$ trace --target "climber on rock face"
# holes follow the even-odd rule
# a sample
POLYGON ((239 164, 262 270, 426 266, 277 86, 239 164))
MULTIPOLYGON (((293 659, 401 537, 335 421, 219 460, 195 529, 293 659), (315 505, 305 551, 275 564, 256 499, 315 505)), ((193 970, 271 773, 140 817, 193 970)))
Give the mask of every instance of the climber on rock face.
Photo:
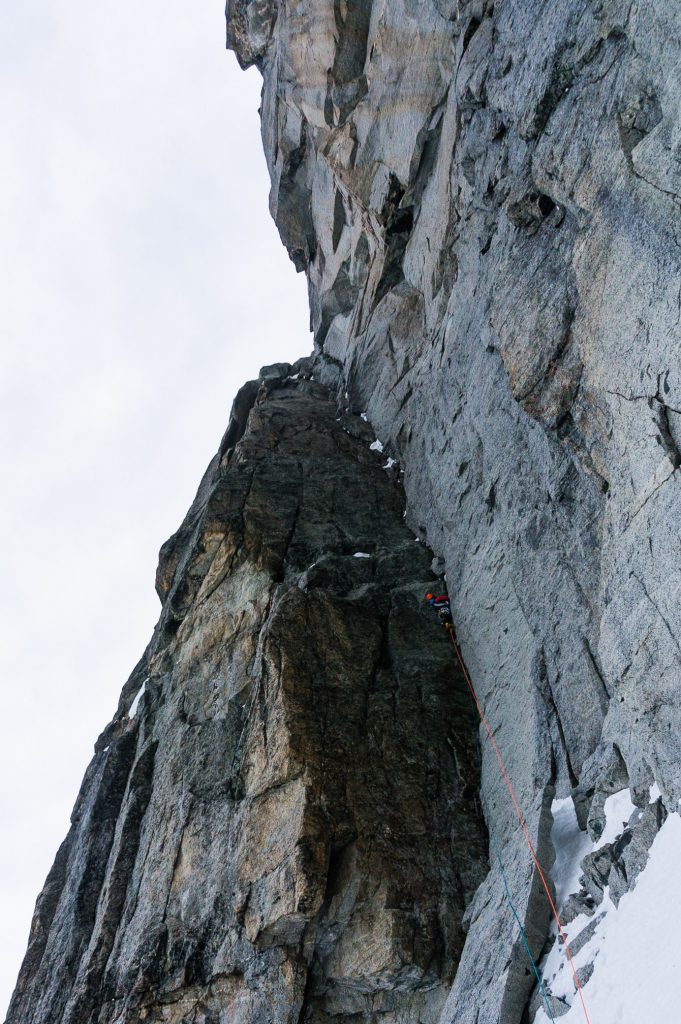
POLYGON ((447 628, 453 624, 449 597, 446 595, 437 595, 429 592, 424 596, 428 604, 437 611, 439 619, 444 627, 447 628))

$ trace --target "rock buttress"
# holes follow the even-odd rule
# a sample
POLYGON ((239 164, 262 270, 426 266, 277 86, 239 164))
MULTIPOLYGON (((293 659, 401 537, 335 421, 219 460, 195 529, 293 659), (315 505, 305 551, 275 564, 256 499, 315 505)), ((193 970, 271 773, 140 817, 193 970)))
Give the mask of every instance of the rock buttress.
MULTIPOLYGON (((319 373, 364 412, 404 468, 410 520, 445 562, 464 654, 504 755, 545 868, 553 859, 545 817, 555 788, 561 798, 574 791, 585 818, 593 801, 596 817, 615 776, 641 801, 654 780, 671 810, 681 797, 681 550, 678 543, 681 476, 681 221, 680 106, 681 6, 662 0, 343 0, 227 0, 228 41, 244 64, 255 63, 263 74, 262 135, 272 183, 271 208, 293 260, 307 272, 319 373)), ((519 1024, 523 995, 507 973, 508 941, 498 939, 501 881, 493 876, 479 899, 446 1022, 519 1024)), ((533 920, 529 862, 491 752, 484 751, 483 786, 492 831, 503 840, 515 905, 533 920)))
POLYGON ((157 580, 164 607, 153 639, 123 691, 117 715, 99 740, 72 817, 72 827, 36 906, 29 947, 9 1013, 8 1024, 246 1024, 327 1020, 435 1022, 451 985, 464 942, 463 915, 487 869, 487 842, 477 800, 479 764, 473 712, 443 634, 421 603, 431 578, 429 554, 403 523, 404 498, 398 480, 369 446, 374 435, 360 418, 340 414, 324 388, 283 366, 241 393, 221 453, 213 460, 186 521, 164 548, 157 580))

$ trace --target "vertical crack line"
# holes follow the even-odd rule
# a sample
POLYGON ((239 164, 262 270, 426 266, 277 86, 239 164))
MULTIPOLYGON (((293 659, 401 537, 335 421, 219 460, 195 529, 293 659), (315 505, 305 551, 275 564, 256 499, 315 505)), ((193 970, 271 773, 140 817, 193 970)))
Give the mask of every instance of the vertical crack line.
POLYGON ((681 656, 681 646, 672 629, 669 622, 654 599, 651 596, 643 580, 633 571, 631 575, 640 585, 647 599, 654 608, 660 618, 663 622, 680 656, 681 656))

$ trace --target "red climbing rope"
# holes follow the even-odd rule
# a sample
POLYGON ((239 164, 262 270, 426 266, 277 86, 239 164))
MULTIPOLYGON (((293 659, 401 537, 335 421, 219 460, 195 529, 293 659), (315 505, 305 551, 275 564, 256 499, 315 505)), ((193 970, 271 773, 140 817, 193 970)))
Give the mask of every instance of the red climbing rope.
POLYGON ((537 870, 554 916, 567 958, 569 962, 586 1021, 591 1024, 585 1003, 582 988, 574 964, 567 939, 562 925, 544 873, 538 859, 523 815, 513 786, 491 728, 476 693, 471 679, 461 655, 454 633, 454 627, 450 624, 446 624, 455 653, 479 715, 481 721, 486 731, 495 753, 507 788, 511 798, 535 866, 537 870))

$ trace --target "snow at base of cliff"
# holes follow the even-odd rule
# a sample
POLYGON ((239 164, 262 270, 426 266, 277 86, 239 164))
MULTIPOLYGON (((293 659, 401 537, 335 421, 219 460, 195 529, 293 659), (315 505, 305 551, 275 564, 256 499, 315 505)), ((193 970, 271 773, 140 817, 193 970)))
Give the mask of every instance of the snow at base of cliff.
MULTIPOLYGON (((648 862, 632 891, 623 895, 616 909, 607 892, 593 919, 599 921, 592 937, 574 958, 577 969, 590 962, 594 963, 594 974, 583 987, 584 1000, 591 1024, 670 1024, 681 1017, 681 947, 678 934, 681 917, 681 816, 675 813, 669 816, 652 845, 648 862)), ((572 1002, 569 1011, 555 1019, 562 1024, 584 1024, 586 1018, 579 997, 575 995, 571 973, 563 952, 555 945, 544 967, 544 977, 553 968, 556 972, 551 983, 552 992, 572 1002), (556 964, 559 956, 564 963, 556 964)), ((568 941, 580 932, 588 921, 577 918, 567 927, 568 941)), ((551 1024, 546 1011, 542 1008, 535 1017, 535 1024, 551 1024)))

